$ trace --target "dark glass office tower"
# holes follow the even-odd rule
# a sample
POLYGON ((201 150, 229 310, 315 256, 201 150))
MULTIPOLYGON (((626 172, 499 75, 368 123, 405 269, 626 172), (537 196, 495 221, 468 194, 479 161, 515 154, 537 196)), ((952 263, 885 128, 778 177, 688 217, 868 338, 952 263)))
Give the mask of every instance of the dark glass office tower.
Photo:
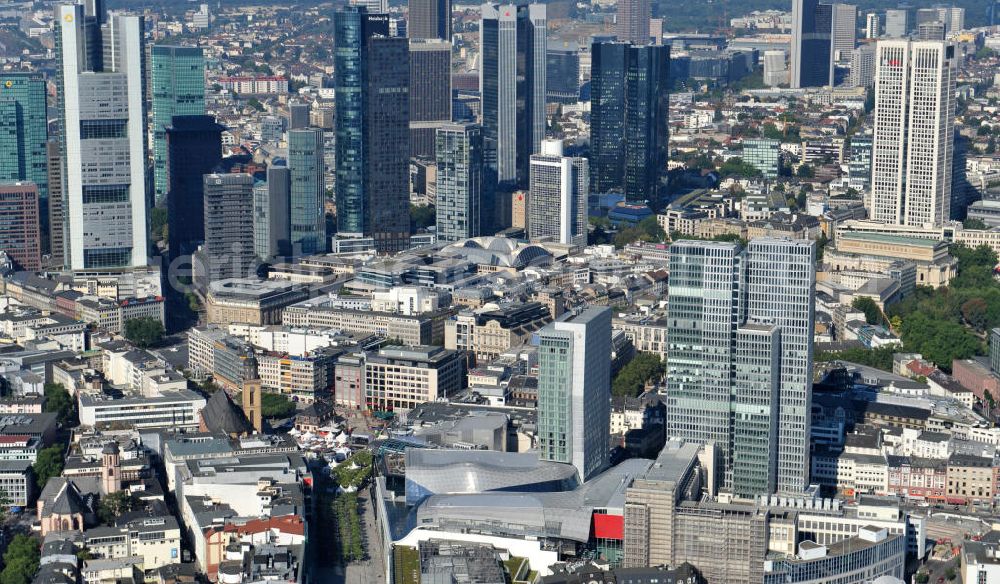
POLYGON ((326 243, 324 205, 325 193, 323 131, 316 128, 301 128, 288 131, 288 165, 290 172, 290 236, 294 255, 307 255, 326 251, 326 243))
POLYGON ((668 153, 668 108, 669 46, 630 46, 627 52, 625 129, 625 193, 628 201, 651 201, 657 198, 661 177, 665 176, 668 153))
POLYGON ((546 84, 547 98, 549 102, 569 104, 576 103, 579 99, 580 90, 579 77, 580 73, 579 58, 579 49, 577 44, 573 42, 567 42, 559 46, 550 46, 547 50, 547 80, 546 84))
POLYGON ((450 41, 452 32, 451 19, 451 0, 409 0, 409 19, 407 26, 409 38, 414 39, 437 39, 450 41))
POLYGON ((833 86, 832 45, 833 5, 821 4, 816 0, 793 0, 791 59, 791 88, 833 86))
POLYGON ((630 203, 656 200, 666 169, 668 146, 668 96, 669 46, 634 46, 623 43, 594 43, 592 50, 591 113, 591 159, 592 187, 595 192, 622 191, 630 203))
POLYGON ((545 135, 546 63, 546 6, 541 4, 519 5, 506 4, 502 5, 483 5, 480 26, 480 36, 482 56, 481 77, 481 94, 485 160, 494 173, 501 188, 507 189, 526 186, 528 181, 530 156, 538 151, 545 135))
POLYGON ((48 223, 48 212, 47 114, 45 80, 41 75, 32 73, 5 73, 0 78, 0 182, 13 182, 30 181, 37 186, 39 217, 44 228, 48 223))
POLYGON ((435 130, 451 122, 451 42, 436 40, 411 40, 409 44, 410 58, 410 75, 411 83, 409 92, 410 114, 409 120, 410 134, 410 156, 433 158, 435 153, 435 130))
POLYGON ((204 215, 204 191, 203 176, 212 172, 221 161, 222 156, 221 133, 226 128, 216 123, 214 116, 203 115, 175 116, 165 130, 166 160, 166 183, 170 258, 192 254, 205 238, 204 215))
POLYGON ((196 116, 205 114, 205 69, 203 51, 198 47, 189 47, 158 45, 151 48, 151 65, 154 175, 155 198, 159 202, 165 197, 167 190, 167 152, 165 130, 175 116, 187 115, 196 116))
POLYGON ((373 237, 377 252, 387 253, 406 249, 409 237, 408 194, 409 142, 409 50, 407 38, 390 38, 388 16, 383 14, 368 14, 363 7, 346 7, 334 16, 336 112, 336 192, 338 237, 373 237))

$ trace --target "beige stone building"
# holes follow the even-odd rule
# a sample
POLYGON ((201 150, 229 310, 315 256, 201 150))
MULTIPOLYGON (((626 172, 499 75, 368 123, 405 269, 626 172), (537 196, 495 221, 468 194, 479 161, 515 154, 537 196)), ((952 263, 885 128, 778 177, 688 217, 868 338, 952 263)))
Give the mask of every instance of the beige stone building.
POLYGON ((522 304, 513 304, 500 307, 492 305, 477 311, 463 311, 445 323, 445 340, 444 344, 447 349, 468 351, 470 357, 470 364, 485 364, 491 361, 510 348, 526 343, 532 334, 553 320, 551 312, 547 306, 539 302, 531 302, 522 304))
POLYGON ((913 262, 916 266, 916 285, 936 288, 947 285, 956 274, 957 260, 948 253, 948 243, 930 239, 882 233, 856 232, 841 232, 833 244, 824 251, 824 263, 827 271, 851 271, 886 272, 891 263, 901 259, 913 262))
POLYGON ((289 305, 306 299, 309 295, 306 290, 288 282, 276 281, 262 281, 246 279, 225 279, 211 283, 206 298, 207 324, 227 325, 234 323, 243 323, 259 325, 277 324, 281 322, 282 310, 289 305))

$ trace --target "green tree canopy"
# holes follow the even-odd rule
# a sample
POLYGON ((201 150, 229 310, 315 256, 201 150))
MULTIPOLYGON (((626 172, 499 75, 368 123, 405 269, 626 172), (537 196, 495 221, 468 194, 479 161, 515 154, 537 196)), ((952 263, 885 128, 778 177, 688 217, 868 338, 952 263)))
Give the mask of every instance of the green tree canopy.
POLYGON ((123 490, 112 493, 103 496, 100 501, 97 512, 99 519, 107 525, 112 526, 119 517, 132 510, 136 507, 138 500, 128 491, 123 490))
POLYGON ((64 426, 71 425, 75 425, 75 402, 66 389, 62 384, 52 383, 46 383, 44 386, 44 394, 45 398, 44 411, 49 412, 56 413, 58 422, 64 426))
POLYGON ((658 355, 652 353, 640 352, 626 365, 621 369, 612 382, 612 394, 616 396, 634 397, 640 395, 647 383, 661 378, 665 372, 665 365, 658 355))
POLYGON ((284 395, 275 393, 263 393, 261 397, 262 401, 261 408, 262 417, 270 419, 287 418, 294 414, 296 410, 296 406, 289 398, 284 395))
POLYGON ((884 320, 882 316, 882 312, 879 306, 872 298, 864 296, 858 296, 852 302, 852 307, 863 312, 864 312, 867 324, 882 324, 884 320))
POLYGON ((39 568, 40 556, 40 542, 32 536, 17 533, 11 541, 3 557, 5 567, 0 574, 0 584, 30 584, 39 568))
POLYGON ((57 444, 48 447, 40 451, 33 466, 33 470, 40 491, 51 478, 60 476, 63 469, 64 461, 64 455, 63 446, 57 444))
POLYGON ((151 317, 140 317, 125 321, 124 336, 131 342, 142 348, 146 348, 154 345, 160 342, 163 338, 165 332, 163 325, 158 319, 151 317))

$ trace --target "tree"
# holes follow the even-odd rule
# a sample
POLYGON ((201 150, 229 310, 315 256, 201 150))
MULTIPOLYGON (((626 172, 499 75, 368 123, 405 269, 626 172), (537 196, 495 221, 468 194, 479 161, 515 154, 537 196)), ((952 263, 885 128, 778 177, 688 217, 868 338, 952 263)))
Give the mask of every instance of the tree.
POLYGON ((32 466, 36 478, 36 482, 40 491, 49 479, 60 476, 63 469, 64 454, 62 445, 56 444, 42 450, 38 454, 35 462, 32 466))
POLYGON ((63 385, 55 383, 46 383, 44 386, 44 394, 45 398, 44 411, 49 412, 56 413, 59 424, 64 426, 71 425, 75 425, 75 402, 63 385))
POLYGON ((422 229, 435 225, 436 221, 436 208, 432 205, 423 205, 419 206, 410 204, 411 230, 415 232, 422 229))
POLYGON ((965 229, 984 230, 989 228, 982 220, 973 218, 968 218, 963 222, 963 226, 965 229))
POLYGON ((733 157, 728 160, 720 167, 719 172, 723 178, 734 176, 748 178, 761 176, 761 172, 751 164, 746 162, 741 157, 733 157))
POLYGON ((968 324, 981 332, 986 328, 988 307, 985 300, 981 298, 972 298, 962 304, 961 311, 963 317, 968 324))
POLYGON ((98 516, 102 522, 109 526, 114 525, 116 519, 133 510, 138 500, 128 491, 121 490, 103 496, 100 501, 97 512, 98 516))
POLYGON ((859 296, 852 301, 852 307, 865 313, 866 322, 869 324, 882 324, 884 320, 882 316, 882 312, 879 306, 871 297, 859 296))
POLYGON ((270 419, 287 418, 294 414, 296 410, 295 404, 285 396, 281 394, 271 393, 263 393, 261 397, 262 401, 261 406, 262 417, 270 419))
POLYGON ((929 575, 925 572, 918 572, 915 577, 916 584, 926 584, 929 580, 929 575))
POLYGON ((0 584, 30 584, 39 568, 40 556, 40 542, 33 537, 23 534, 17 534, 9 544, 3 558, 5 567, 0 574, 0 584))
POLYGON ((159 241, 164 241, 168 239, 168 222, 167 209, 160 207, 152 207, 150 210, 150 232, 154 240, 159 241))
POLYGON ((955 567, 948 567, 944 573, 944 577, 949 581, 955 580, 956 576, 956 572, 954 568, 955 567))
POLYGON ((151 317, 140 317, 125 321, 124 336, 130 341, 140 347, 145 348, 155 345, 161 341, 165 333, 163 325, 158 319, 151 317))
POLYGON ((893 355, 899 348, 893 345, 871 349, 856 347, 839 351, 817 351, 813 359, 817 362, 842 361, 859 364, 891 372, 893 364, 893 355))
POLYGON ((665 365, 657 354, 643 352, 637 354, 632 360, 619 371, 612 383, 612 394, 616 396, 634 397, 640 395, 647 383, 662 377, 665 371, 665 365))
POLYGON ((802 164, 798 168, 796 175, 801 178, 813 178, 815 175, 814 169, 810 165, 802 164))

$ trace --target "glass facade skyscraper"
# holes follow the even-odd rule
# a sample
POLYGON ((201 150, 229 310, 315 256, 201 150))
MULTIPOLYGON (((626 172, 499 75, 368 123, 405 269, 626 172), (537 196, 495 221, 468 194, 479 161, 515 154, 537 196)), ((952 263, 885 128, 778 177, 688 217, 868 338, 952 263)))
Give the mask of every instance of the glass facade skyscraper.
POLYGON ((390 38, 388 16, 384 14, 369 14, 362 7, 347 7, 334 14, 336 114, 335 121, 336 143, 336 200, 339 237, 373 237, 377 252, 388 253, 405 249, 409 239, 408 190, 409 156, 409 49, 407 38, 390 38))
POLYGON ((303 128, 288 131, 288 164, 290 175, 290 202, 289 206, 290 236, 294 255, 307 255, 326 251, 324 202, 325 201, 323 131, 313 128, 303 128))
POLYGON ((156 201, 161 201, 167 194, 167 162, 166 127, 171 124, 173 116, 182 115, 205 115, 205 68, 203 52, 200 47, 191 47, 156 45, 151 48, 151 67, 154 185, 156 201))
POLYGON ((408 36, 412 39, 438 39, 450 42, 452 30, 451 15, 452 8, 450 0, 410 0, 407 27, 408 36))
POLYGON ((791 75, 790 86, 794 88, 833 86, 833 44, 832 39, 833 17, 833 6, 829 4, 821 4, 816 0, 793 0, 792 9, 791 75))
POLYGON ((473 124, 447 124, 437 129, 436 137, 436 229, 437 241, 452 242, 480 235, 483 186, 482 134, 480 126, 473 124))
POLYGON ((103 17, 86 15, 82 5, 62 5, 57 8, 57 45, 59 49, 60 115, 63 134, 66 263, 71 270, 103 270, 121 268, 145 267, 149 264, 146 180, 147 154, 145 64, 143 45, 143 20, 140 16, 115 15, 101 28, 99 38, 91 30, 103 17), (100 52, 91 43, 100 40, 100 52))
POLYGON ((622 191, 629 202, 655 201, 665 176, 668 151, 668 98, 669 46, 636 46, 620 43, 594 43, 592 50, 591 112, 592 118, 591 144, 592 186, 597 192, 622 191))
POLYGON ((480 24, 480 36, 482 63, 480 70, 482 115, 487 166, 492 169, 500 186, 505 189, 527 186, 530 156, 538 152, 545 135, 546 69, 547 64, 546 7, 541 4, 517 5, 509 4, 495 5, 483 4, 480 24))
POLYGON ((44 218, 48 194, 47 133, 47 113, 45 80, 41 75, 32 73, 1 73, 0 78, 0 182, 30 181, 37 186, 41 213, 44 218))
POLYGON ((582 481, 588 480, 606 468, 609 462, 610 387, 611 311, 608 307, 591 306, 578 314, 568 313, 539 331, 538 368, 538 430, 540 459, 572 464, 577 468, 582 481))
POLYGON ((168 228, 170 255, 172 259, 193 253, 205 238, 205 225, 203 220, 204 196, 203 176, 214 171, 222 159, 221 133, 225 128, 216 123, 214 116, 203 115, 181 116, 173 116, 171 123, 164 128, 164 141, 167 153, 165 175, 167 198, 168 228))
POLYGON ((668 317, 667 434, 699 442, 714 441, 719 449, 723 471, 723 486, 744 497, 773 492, 800 493, 808 485, 813 317, 812 297, 815 289, 814 242, 800 240, 761 238, 752 240, 746 250, 731 242, 680 241, 671 246, 670 304, 668 317))

